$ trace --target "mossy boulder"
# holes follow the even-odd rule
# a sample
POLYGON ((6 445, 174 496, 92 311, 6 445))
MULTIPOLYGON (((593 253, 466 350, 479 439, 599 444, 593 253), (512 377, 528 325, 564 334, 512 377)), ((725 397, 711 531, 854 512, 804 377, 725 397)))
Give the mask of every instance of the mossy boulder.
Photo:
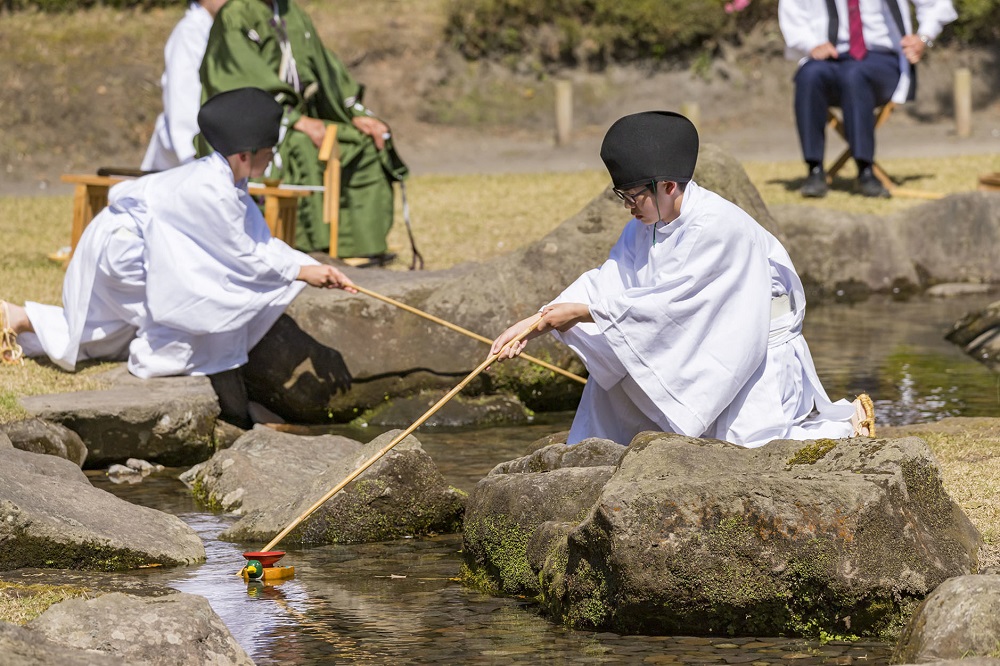
POLYGON ((744 449, 727 443, 660 433, 639 434, 600 488, 577 493, 578 504, 563 503, 578 475, 594 474, 593 469, 569 467, 545 472, 529 472, 523 463, 498 469, 480 483, 470 497, 466 519, 466 552, 470 578, 484 574, 504 593, 533 593, 550 616, 573 627, 643 634, 819 635, 894 637, 916 605, 943 580, 977 570, 981 536, 942 487, 940 472, 926 444, 917 438, 798 441, 776 441, 757 449, 744 449), (486 540, 479 536, 484 525, 501 526, 509 538, 486 540))
POLYGON ((523 594, 536 595, 540 593, 537 569, 528 559, 544 562, 553 535, 561 535, 570 526, 580 524, 614 471, 614 467, 625 451, 623 447, 607 440, 591 439, 569 448, 562 443, 550 444, 525 457, 499 465, 478 483, 467 504, 463 528, 467 581, 488 591, 511 595, 523 594))
MULTIPOLYGON (((400 431, 389 431, 366 444, 335 436, 309 437, 274 432, 259 426, 209 461, 182 476, 203 503, 242 514, 242 518, 219 536, 224 539, 243 542, 267 542, 391 441, 400 431)), ((315 544, 374 542, 430 533, 449 533, 459 530, 465 498, 464 493, 447 485, 432 459, 423 450, 418 440, 411 435, 400 442, 287 535, 285 542, 315 544)))

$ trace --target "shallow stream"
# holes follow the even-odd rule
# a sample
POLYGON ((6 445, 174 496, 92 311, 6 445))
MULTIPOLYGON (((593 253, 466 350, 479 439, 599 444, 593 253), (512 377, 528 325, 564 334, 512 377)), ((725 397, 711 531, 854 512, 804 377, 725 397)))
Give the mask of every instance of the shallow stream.
MULTIPOLYGON (((635 663, 640 664, 887 664, 891 646, 875 642, 826 642, 767 637, 654 637, 568 631, 536 614, 529 600, 492 598, 467 589, 455 581, 461 562, 461 535, 361 545, 290 549, 281 563, 295 565, 296 577, 278 585, 246 584, 237 574, 244 562, 241 553, 262 544, 229 544, 215 538, 234 519, 201 510, 176 477, 182 470, 168 470, 134 485, 110 483, 99 470, 88 474, 94 484, 128 500, 177 514, 204 538, 209 560, 199 567, 144 571, 149 580, 206 597, 257 665, 356 663, 393 664, 635 663)), ((866 390, 875 398, 880 424, 903 424, 936 420, 949 416, 1000 416, 1000 379, 942 338, 953 322, 968 311, 982 307, 997 297, 982 296, 948 300, 917 299, 903 304, 879 297, 854 306, 834 305, 810 308, 805 334, 830 397, 849 397, 866 390)), ((468 492, 497 463, 523 455, 539 437, 567 428, 573 414, 546 414, 526 426, 477 429, 419 429, 416 434, 449 483, 468 492)), ((368 442, 379 430, 338 428, 334 431, 368 442)))

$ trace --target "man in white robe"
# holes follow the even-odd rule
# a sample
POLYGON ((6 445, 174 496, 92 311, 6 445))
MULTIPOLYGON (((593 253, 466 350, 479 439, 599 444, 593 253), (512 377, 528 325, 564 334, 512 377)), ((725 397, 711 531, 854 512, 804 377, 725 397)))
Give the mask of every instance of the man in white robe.
POLYGON ((199 131, 197 118, 201 103, 202 90, 200 76, 200 66, 205 53, 214 17, 227 0, 201 0, 190 3, 185 14, 172 31, 164 50, 165 65, 161 80, 163 111, 156 119, 154 130, 141 165, 143 171, 161 171, 192 161, 197 157, 194 139, 199 131))
POLYGON ((198 117, 202 133, 217 152, 184 166, 116 185, 109 193, 109 205, 86 227, 68 268, 63 287, 63 307, 27 302, 23 308, 8 304, 11 325, 26 356, 47 355, 54 363, 71 372, 82 359, 127 359, 129 372, 141 378, 175 375, 209 375, 220 398, 224 419, 245 427, 252 425, 239 370, 247 362, 249 353, 305 285, 354 291, 351 281, 336 268, 321 264, 272 236, 257 205, 246 193, 247 178, 261 176, 277 141, 282 108, 267 92, 254 88, 242 88, 217 95, 205 103, 198 117))
POLYGON ((567 441, 570 445, 595 436, 627 445, 638 432, 652 430, 725 440, 751 448, 775 439, 843 438, 858 433, 874 435, 874 414, 870 399, 865 395, 855 404, 830 401, 819 380, 801 329, 805 310, 804 288, 780 242, 738 207, 692 181, 698 149, 697 131, 687 118, 670 112, 647 112, 624 117, 611 126, 600 151, 618 193, 633 216, 602 267, 586 272, 541 311, 541 322, 526 339, 502 348, 539 318, 536 314, 509 328, 493 344, 492 352, 504 359, 520 354, 528 339, 550 330, 580 356, 591 373, 567 441))

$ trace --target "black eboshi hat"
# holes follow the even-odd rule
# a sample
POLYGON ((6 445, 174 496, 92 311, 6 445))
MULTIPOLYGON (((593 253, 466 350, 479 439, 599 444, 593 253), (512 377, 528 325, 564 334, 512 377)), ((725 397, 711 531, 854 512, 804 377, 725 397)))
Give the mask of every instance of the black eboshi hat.
POLYGON ((601 147, 601 157, 611 176, 615 189, 624 190, 654 181, 688 182, 692 178, 698 154, 699 142, 697 130, 689 119, 677 113, 665 111, 650 111, 628 115, 618 120, 609 128, 601 147))
POLYGON ((282 106, 268 93, 258 88, 245 87, 216 94, 202 105, 198 115, 198 122, 202 135, 215 150, 225 156, 247 151, 274 147, 278 142, 280 125, 283 113, 282 106))

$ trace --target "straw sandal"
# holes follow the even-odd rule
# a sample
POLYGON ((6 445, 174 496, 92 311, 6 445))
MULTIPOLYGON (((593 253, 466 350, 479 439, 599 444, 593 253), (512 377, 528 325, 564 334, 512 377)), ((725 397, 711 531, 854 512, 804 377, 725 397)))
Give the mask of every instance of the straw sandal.
POLYGON ((10 318, 8 308, 8 304, 4 301, 0 301, 0 363, 7 365, 23 365, 23 352, 21 347, 16 340, 17 336, 10 324, 10 318))
POLYGON ((864 393, 858 396, 854 402, 855 409, 855 413, 851 420, 854 428, 853 437, 864 436, 873 438, 876 437, 874 405, 872 400, 868 394, 864 393))

